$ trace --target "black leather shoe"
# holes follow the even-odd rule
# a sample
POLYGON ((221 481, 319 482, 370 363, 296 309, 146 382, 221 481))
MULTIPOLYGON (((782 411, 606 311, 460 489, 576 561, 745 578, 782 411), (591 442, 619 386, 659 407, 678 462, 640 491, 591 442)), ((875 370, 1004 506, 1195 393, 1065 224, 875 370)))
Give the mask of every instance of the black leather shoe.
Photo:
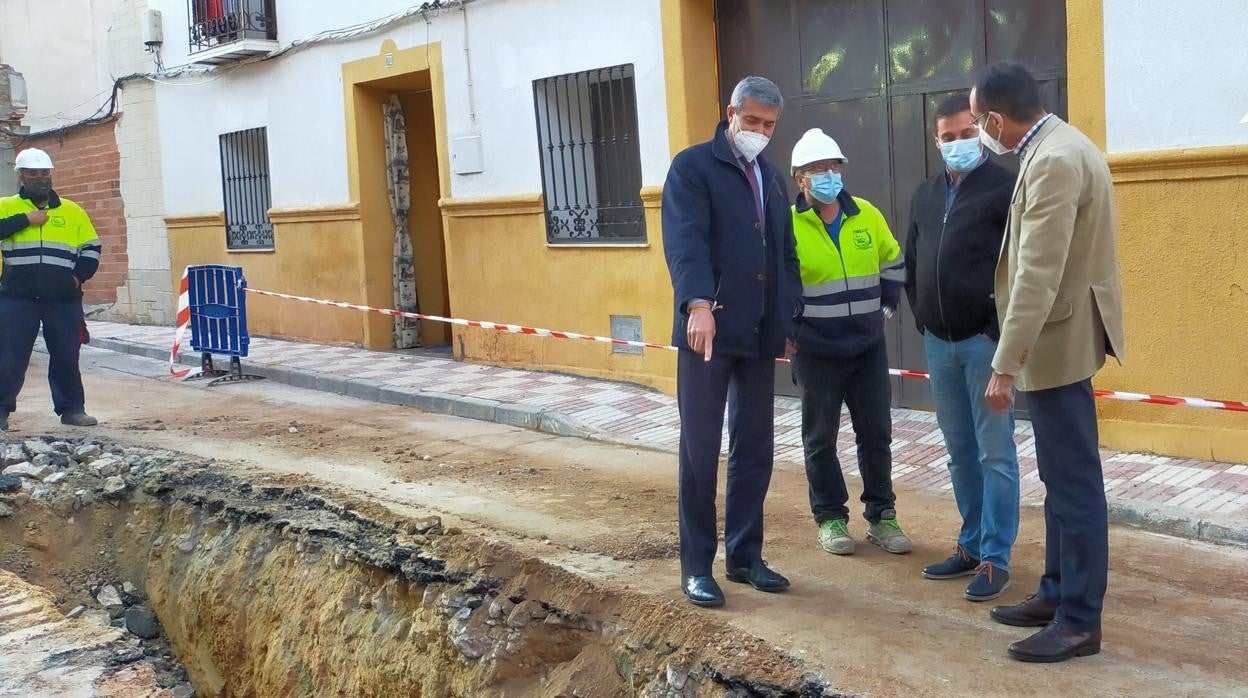
POLYGON ((1041 599, 1036 595, 1031 595, 1024 602, 1009 606, 995 606, 990 613, 991 617, 999 623, 1017 627, 1038 627, 1050 624, 1054 619, 1056 607, 1041 599))
POLYGON ((725 599, 722 591, 712 576, 684 576, 683 581, 683 589, 687 598, 692 604, 703 607, 716 607, 724 605, 725 599))
POLYGON ((65 425, 78 426, 84 427, 95 426, 99 423, 97 419, 82 412, 66 414, 61 416, 61 423, 65 425))
POLYGON ((1100 652, 1102 631, 1081 631, 1070 628, 1059 622, 1053 622, 1030 638, 1011 644, 1008 649, 1009 655, 1019 661, 1035 663, 1050 663, 1061 662, 1077 657, 1091 656, 1100 652))
POLYGON ((739 567, 727 566, 726 575, 728 580, 737 583, 750 584, 754 589, 764 592, 772 593, 786 591, 790 586, 789 580, 782 575, 772 570, 762 561, 758 561, 747 567, 739 567))

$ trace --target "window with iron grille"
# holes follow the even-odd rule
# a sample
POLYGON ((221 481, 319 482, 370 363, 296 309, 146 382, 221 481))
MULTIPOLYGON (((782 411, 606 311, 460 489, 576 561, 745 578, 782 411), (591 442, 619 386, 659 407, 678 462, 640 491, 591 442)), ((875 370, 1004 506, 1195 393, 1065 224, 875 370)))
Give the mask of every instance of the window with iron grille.
POLYGON ((629 64, 534 80, 534 91, 546 213, 547 241, 558 244, 593 243, 637 243, 646 241, 644 209, 640 196, 641 170, 633 64, 629 64))
POLYGON ((220 135, 220 142, 224 207, 228 250, 269 250, 274 248, 274 231, 268 216, 271 199, 266 127, 260 127, 220 135))

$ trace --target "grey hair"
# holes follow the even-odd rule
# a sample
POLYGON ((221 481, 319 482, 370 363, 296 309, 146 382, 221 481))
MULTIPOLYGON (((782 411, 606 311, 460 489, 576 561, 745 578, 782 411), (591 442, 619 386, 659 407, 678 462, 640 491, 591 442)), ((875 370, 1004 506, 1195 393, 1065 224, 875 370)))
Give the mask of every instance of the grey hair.
POLYGON ((750 99, 767 108, 783 108, 783 96, 777 85, 772 81, 764 77, 754 76, 748 76, 739 81, 732 92, 730 103, 735 110, 742 109, 746 100, 750 99))

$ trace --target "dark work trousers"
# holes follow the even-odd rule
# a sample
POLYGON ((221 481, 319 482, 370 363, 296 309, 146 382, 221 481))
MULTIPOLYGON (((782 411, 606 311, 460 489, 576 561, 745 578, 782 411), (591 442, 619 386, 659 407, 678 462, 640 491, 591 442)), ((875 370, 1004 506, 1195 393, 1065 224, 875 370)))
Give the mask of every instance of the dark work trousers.
POLYGON ((876 346, 857 356, 844 358, 822 357, 798 351, 793 363, 800 392, 802 411, 802 433, 811 507, 816 523, 849 517, 847 486, 838 455, 838 437, 843 406, 848 406, 856 441, 858 464, 863 483, 862 502, 866 504, 864 517, 871 523, 878 523, 884 510, 894 509, 895 501, 891 473, 891 390, 885 341, 881 340, 876 346))
POLYGON ((773 469, 774 431, 774 384, 775 362, 773 358, 749 359, 713 353, 711 363, 692 351, 681 349, 678 358, 678 401, 681 423, 679 458, 679 523, 682 575, 710 576, 717 545, 716 494, 725 405, 728 409, 729 443, 725 521, 725 547, 729 566, 748 566, 761 559, 763 536, 763 508, 773 469))
POLYGON ((1071 628, 1088 631, 1100 629, 1104 596, 1107 588, 1108 546, 1107 508, 1098 442, 1098 426, 1091 380, 1087 380, 1055 389, 1027 392, 1028 407, 1035 437, 1039 475, 1046 488, 1044 509, 1046 526, 1046 554, 1045 571, 1039 586, 1038 597, 1058 607, 1056 619, 1071 628))
POLYGON ((0 297, 0 412, 9 413, 15 411, 17 397, 23 385, 32 350, 41 324, 49 357, 48 377, 55 411, 58 415, 84 412, 84 393, 79 366, 79 357, 84 323, 81 299, 57 300, 44 300, 8 297, 0 297))

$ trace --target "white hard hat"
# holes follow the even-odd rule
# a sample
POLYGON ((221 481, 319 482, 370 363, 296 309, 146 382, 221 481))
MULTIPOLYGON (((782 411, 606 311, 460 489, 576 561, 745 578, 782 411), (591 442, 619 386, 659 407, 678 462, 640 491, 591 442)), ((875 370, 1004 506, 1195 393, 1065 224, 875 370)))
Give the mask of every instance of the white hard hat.
POLYGON ((792 168, 794 172, 804 166, 817 161, 834 159, 848 161, 835 140, 828 136, 819 128, 812 128, 804 133, 794 147, 792 155, 792 168))
POLYGON ((15 157, 15 170, 26 169, 49 170, 53 169, 52 159, 45 151, 35 148, 29 148, 22 151, 15 157))

